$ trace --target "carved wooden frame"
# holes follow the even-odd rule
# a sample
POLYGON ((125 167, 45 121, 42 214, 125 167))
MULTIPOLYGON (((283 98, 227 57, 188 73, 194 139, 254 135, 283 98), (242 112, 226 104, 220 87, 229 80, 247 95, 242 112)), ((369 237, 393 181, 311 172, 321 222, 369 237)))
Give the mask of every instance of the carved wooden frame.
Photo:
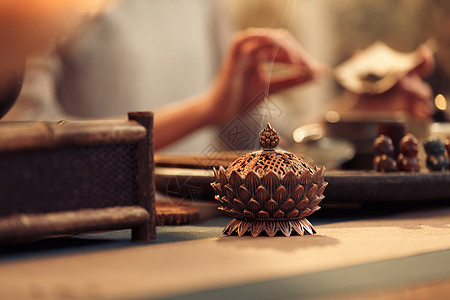
MULTIPOLYGON (((38 195, 33 199, 18 199, 24 203, 18 207, 27 207, 27 212, 17 211, 5 213, 0 205, 0 243, 5 243, 26 241, 61 235, 68 235, 86 232, 132 228, 132 241, 143 242, 148 242, 156 239, 156 224, 153 143, 153 112, 133 112, 128 114, 129 120, 121 121, 90 121, 71 123, 62 121, 58 123, 48 122, 0 122, 0 175, 7 176, 9 170, 1 170, 1 163, 6 154, 19 152, 32 153, 36 150, 52 151, 68 145, 72 147, 114 144, 135 144, 137 163, 137 186, 136 197, 131 200, 133 203, 91 208, 89 202, 84 205, 78 205, 73 209, 66 211, 48 211, 49 207, 40 207, 34 211, 30 211, 27 202, 39 206, 41 200, 38 195)), ((14 180, 15 188, 20 188, 20 178, 14 180)), ((70 176, 66 170, 61 176, 70 176)))

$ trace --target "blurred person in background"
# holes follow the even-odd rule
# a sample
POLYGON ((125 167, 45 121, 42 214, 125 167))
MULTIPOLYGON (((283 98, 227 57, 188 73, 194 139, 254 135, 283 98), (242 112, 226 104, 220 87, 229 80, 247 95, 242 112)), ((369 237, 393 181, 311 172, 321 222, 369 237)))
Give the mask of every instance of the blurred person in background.
MULTIPOLYGON (((75 32, 61 44, 57 55, 29 59, 24 88, 15 109, 7 115, 6 119, 31 119, 92 118, 116 116, 132 110, 155 109, 159 116, 180 107, 180 103, 189 106, 200 98, 204 99, 219 82, 214 76, 225 69, 220 67, 230 45, 233 31, 243 31, 249 27, 282 27, 289 31, 314 57, 333 66, 350 57, 355 49, 360 49, 379 39, 398 50, 411 51, 431 36, 431 23, 426 17, 430 4, 423 0, 405 1, 348 1, 336 3, 328 0, 319 1, 229 0, 215 1, 195 0, 183 1, 177 0, 161 1, 129 0, 118 2, 75 32), (20 103, 26 103, 30 110, 21 109, 20 103), (172 104, 170 109, 162 108, 172 104)), ((281 89, 267 89, 267 82, 259 86, 259 90, 252 95, 234 111, 244 123, 241 127, 253 126, 250 136, 259 128, 262 122, 248 119, 249 114, 242 115, 250 103, 266 105, 265 112, 257 111, 258 118, 268 118, 288 141, 292 132, 299 125, 320 120, 343 90, 332 80, 322 80, 309 85, 290 84, 281 89)), ((433 92, 424 79, 433 64, 428 52, 423 50, 424 66, 411 72, 381 101, 369 101, 367 95, 358 95, 362 104, 384 111, 399 109, 413 116, 428 117, 433 92)), ((173 140, 168 134, 169 142, 178 141, 171 147, 165 147, 167 151, 198 152, 227 127, 227 122, 212 122, 196 117, 207 122, 194 124, 190 130, 186 125, 173 140), (181 139, 196 128, 196 134, 181 139)), ((235 151, 240 145, 228 145, 235 151)), ((309 64, 312 58, 303 58, 309 64)))
POLYGON ((0 116, 4 114, 10 108, 17 93, 21 86, 25 65, 26 58, 33 54, 46 52, 62 39, 66 33, 70 32, 80 25, 87 16, 95 13, 102 5, 105 0, 92 0, 88 8, 83 1, 71 0, 63 1, 45 0, 28 2, 12 0, 4 0, 0 2, 0 81, 0 116))
MULTIPOLYGON (((202 0, 182 1, 178 0, 162 1, 128 0, 118 2, 115 6, 98 15, 66 38, 63 43, 57 42, 58 53, 47 51, 49 43, 42 42, 47 48, 33 49, 32 53, 47 53, 29 59, 22 92, 15 107, 4 117, 8 120, 29 119, 57 120, 62 117, 101 118, 123 115, 129 111, 155 109, 155 147, 159 149, 178 141, 192 132, 210 125, 223 125, 245 108, 256 106, 262 99, 254 97, 262 92, 274 93, 315 79, 320 65, 309 57, 288 31, 271 29, 249 29, 236 34, 229 45, 229 33, 217 2, 202 0), (279 62, 292 67, 291 74, 283 78, 274 79, 260 68, 262 63, 279 62), (190 98, 180 102, 184 98, 190 98)), ((187 140, 185 145, 175 144, 176 151, 200 151, 218 132, 210 130, 187 140)), ((71 11, 67 7, 64 12, 71 11)))

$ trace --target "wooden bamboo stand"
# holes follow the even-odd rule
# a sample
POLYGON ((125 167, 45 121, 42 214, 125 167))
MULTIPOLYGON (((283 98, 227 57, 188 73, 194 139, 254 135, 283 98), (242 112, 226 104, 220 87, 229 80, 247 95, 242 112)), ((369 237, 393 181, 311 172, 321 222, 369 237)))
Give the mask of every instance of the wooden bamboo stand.
POLYGON ((129 121, 89 121, 76 123, 62 122, 0 122, 0 243, 27 241, 58 235, 67 235, 93 231, 132 228, 132 241, 147 242, 156 239, 156 225, 153 148, 153 112, 135 112, 128 114, 129 121))

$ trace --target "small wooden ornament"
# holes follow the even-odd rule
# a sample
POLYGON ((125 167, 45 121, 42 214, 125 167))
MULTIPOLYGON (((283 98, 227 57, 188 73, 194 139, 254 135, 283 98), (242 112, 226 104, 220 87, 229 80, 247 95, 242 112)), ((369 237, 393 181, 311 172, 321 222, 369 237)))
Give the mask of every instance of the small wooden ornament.
POLYGON ((192 206, 182 205, 178 204, 178 205, 168 202, 156 202, 156 218, 158 226, 167 225, 172 225, 189 224, 195 222, 199 219, 199 210, 197 206, 191 205, 192 206))
POLYGON ((397 161, 399 171, 412 172, 419 172, 420 168, 418 156, 418 142, 415 136, 411 134, 406 134, 400 141, 399 146, 399 150, 400 154, 398 156, 397 161))
POLYGON ((398 170, 396 161, 394 158, 394 148, 393 144, 392 139, 385 135, 381 135, 375 139, 373 149, 374 147, 374 161, 373 159, 374 169, 378 172, 392 172, 398 170))
POLYGON ((246 154, 236 160, 225 170, 222 166, 218 169, 214 168, 215 181, 211 184, 216 194, 215 198, 222 205, 218 208, 234 218, 224 229, 222 233, 230 235, 236 233, 240 236, 249 233, 255 237, 265 232, 268 236, 273 237, 279 232, 286 236, 296 233, 300 235, 316 233, 315 229, 306 217, 321 208, 317 205, 324 199, 323 193, 327 184, 324 180, 325 168, 311 165, 301 158, 289 152, 279 151, 274 149, 278 143, 279 139, 274 129, 268 124, 260 135, 260 144, 264 150, 254 152, 246 154))
POLYGON ((426 165, 429 170, 434 171, 443 171, 449 169, 449 160, 447 151, 446 147, 444 143, 441 139, 434 138, 430 138, 424 142, 424 147, 426 154, 426 165))

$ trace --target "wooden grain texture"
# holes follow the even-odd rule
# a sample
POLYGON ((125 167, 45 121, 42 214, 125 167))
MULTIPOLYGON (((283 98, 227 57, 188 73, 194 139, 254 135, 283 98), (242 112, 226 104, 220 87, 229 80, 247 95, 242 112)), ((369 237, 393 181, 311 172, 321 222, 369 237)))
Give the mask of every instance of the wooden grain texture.
POLYGON ((121 207, 112 207, 100 209, 84 209, 76 211, 60 212, 41 214, 18 214, 0 219, 0 239, 3 243, 10 242, 22 241, 64 234, 65 235, 93 231, 122 229, 139 226, 149 220, 149 213, 143 208, 139 206, 125 206, 121 207))
POLYGON ((77 123, 72 123, 64 121, 56 122, 43 122, 0 122, 0 152, 48 148, 72 145, 91 145, 121 143, 130 143, 135 142, 144 138, 146 134, 145 127, 139 126, 138 122, 130 121, 89 121, 77 123))
MULTIPOLYGON (((9 211, 0 205, 0 211, 4 213, 0 220, 0 241, 4 242, 37 239, 60 234, 64 235, 90 231, 132 228, 132 241, 148 242, 156 238, 156 225, 153 148, 153 112, 137 112, 129 114, 129 120, 86 121, 77 123, 62 122, 0 122, 0 153, 4 161, 12 162, 12 166, 7 164, 1 170, 8 180, 11 169, 19 171, 10 183, 4 181, 14 188, 5 194, 3 200, 18 204, 9 211), (34 186, 33 192, 25 197, 21 194, 16 198, 14 192, 20 190, 24 183, 34 186), (45 194, 49 187, 54 188, 60 192, 45 194), (55 178, 64 178, 75 185, 66 184, 64 180, 60 182, 55 178), (62 165, 59 161, 74 161, 74 164, 62 165), (125 184, 118 186, 110 175, 125 184), (48 158, 50 163, 42 165, 43 157, 48 158), (91 164, 82 164, 87 158, 92 159, 91 164), (11 156, 20 153, 16 160, 11 160, 11 156), (67 203, 66 194, 69 199, 74 199, 73 203, 67 203), (24 169, 16 168, 25 161, 24 169), (26 164, 29 157, 33 158, 30 164, 26 164), (113 169, 104 167, 113 164, 113 169), (95 151, 93 149, 100 151, 99 157, 95 151), (95 179, 87 176, 94 174, 95 179), (26 181, 31 176, 33 181, 26 181), (117 152, 118 147, 124 151, 117 152), (42 156, 34 156, 36 152, 42 156), (111 194, 106 191, 116 191, 111 194), (60 149, 71 150, 65 152, 60 149)), ((3 191, 9 191, 3 185, 3 191)))
POLYGON ((186 224, 196 222, 199 218, 199 210, 197 206, 191 205, 190 206, 178 205, 172 203, 166 202, 156 202, 156 208, 157 224, 158 226, 167 225, 175 225, 186 224))
POLYGON ((139 186, 138 197, 138 204, 143 207, 148 211, 150 216, 147 222, 137 227, 133 228, 132 235, 132 240, 144 242, 156 240, 156 221, 155 186, 154 174, 155 170, 154 155, 153 124, 153 112, 148 111, 146 112, 130 112, 128 115, 129 119, 137 122, 146 128, 146 136, 138 142, 138 147, 137 152, 139 164, 138 169, 139 186))

